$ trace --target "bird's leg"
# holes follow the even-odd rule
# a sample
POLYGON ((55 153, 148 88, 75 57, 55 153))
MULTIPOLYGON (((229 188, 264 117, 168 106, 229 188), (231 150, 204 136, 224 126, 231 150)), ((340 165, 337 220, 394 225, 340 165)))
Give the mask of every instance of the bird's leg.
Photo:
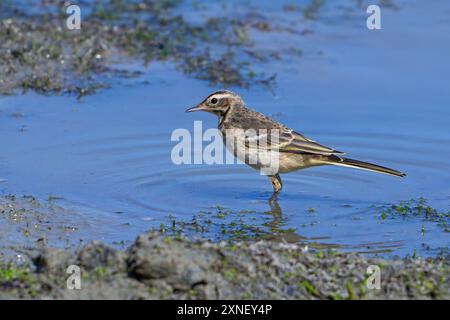
POLYGON ((282 189, 282 181, 278 173, 274 175, 270 175, 268 176, 271 181, 274 191, 273 198, 275 195, 275 200, 276 198, 276 194, 277 196, 282 189))

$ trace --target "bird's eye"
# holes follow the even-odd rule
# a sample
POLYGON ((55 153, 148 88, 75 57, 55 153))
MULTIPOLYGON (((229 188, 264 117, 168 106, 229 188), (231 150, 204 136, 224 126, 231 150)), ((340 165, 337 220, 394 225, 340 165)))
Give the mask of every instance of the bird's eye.
POLYGON ((215 104, 219 101, 218 100, 217 98, 213 98, 212 100, 211 98, 211 103, 214 104, 215 104))

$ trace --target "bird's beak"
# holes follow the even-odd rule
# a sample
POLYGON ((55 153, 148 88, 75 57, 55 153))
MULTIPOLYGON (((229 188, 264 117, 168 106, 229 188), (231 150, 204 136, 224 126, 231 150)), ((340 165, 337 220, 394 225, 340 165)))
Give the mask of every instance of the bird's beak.
POLYGON ((203 105, 201 104, 198 105, 187 109, 186 112, 192 112, 204 110, 203 105))

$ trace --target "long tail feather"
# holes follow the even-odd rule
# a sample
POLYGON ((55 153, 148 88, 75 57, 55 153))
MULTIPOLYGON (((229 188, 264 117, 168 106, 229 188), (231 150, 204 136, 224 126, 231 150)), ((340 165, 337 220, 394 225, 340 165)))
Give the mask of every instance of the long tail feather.
POLYGON ((329 156, 326 163, 334 165, 354 168, 366 170, 400 177, 405 177, 406 174, 393 169, 357 160, 345 158, 337 156, 329 156))

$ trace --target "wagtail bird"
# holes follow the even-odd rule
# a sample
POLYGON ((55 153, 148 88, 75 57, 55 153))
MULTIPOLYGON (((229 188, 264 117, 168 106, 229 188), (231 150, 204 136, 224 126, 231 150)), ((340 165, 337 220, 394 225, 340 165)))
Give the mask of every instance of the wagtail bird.
POLYGON ((189 108, 186 112, 203 111, 212 113, 218 116, 219 120, 218 128, 223 136, 224 142, 229 150, 242 161, 259 170, 264 166, 263 161, 250 161, 249 155, 255 148, 251 140, 261 141, 265 137, 265 143, 259 143, 256 147, 258 153, 262 148, 266 151, 277 150, 278 165, 275 171, 268 174, 274 190, 274 194, 278 194, 282 188, 282 181, 279 174, 315 166, 334 165, 361 169, 401 177, 405 177, 404 173, 385 167, 361 161, 346 158, 342 156, 343 152, 324 146, 300 134, 278 122, 258 112, 248 108, 240 96, 230 91, 217 91, 209 96, 195 107, 189 108), (235 139, 244 142, 236 146, 236 142, 230 143, 235 139), (272 132, 278 132, 275 139, 269 134, 272 132), (257 132, 253 136, 242 132, 257 132))

